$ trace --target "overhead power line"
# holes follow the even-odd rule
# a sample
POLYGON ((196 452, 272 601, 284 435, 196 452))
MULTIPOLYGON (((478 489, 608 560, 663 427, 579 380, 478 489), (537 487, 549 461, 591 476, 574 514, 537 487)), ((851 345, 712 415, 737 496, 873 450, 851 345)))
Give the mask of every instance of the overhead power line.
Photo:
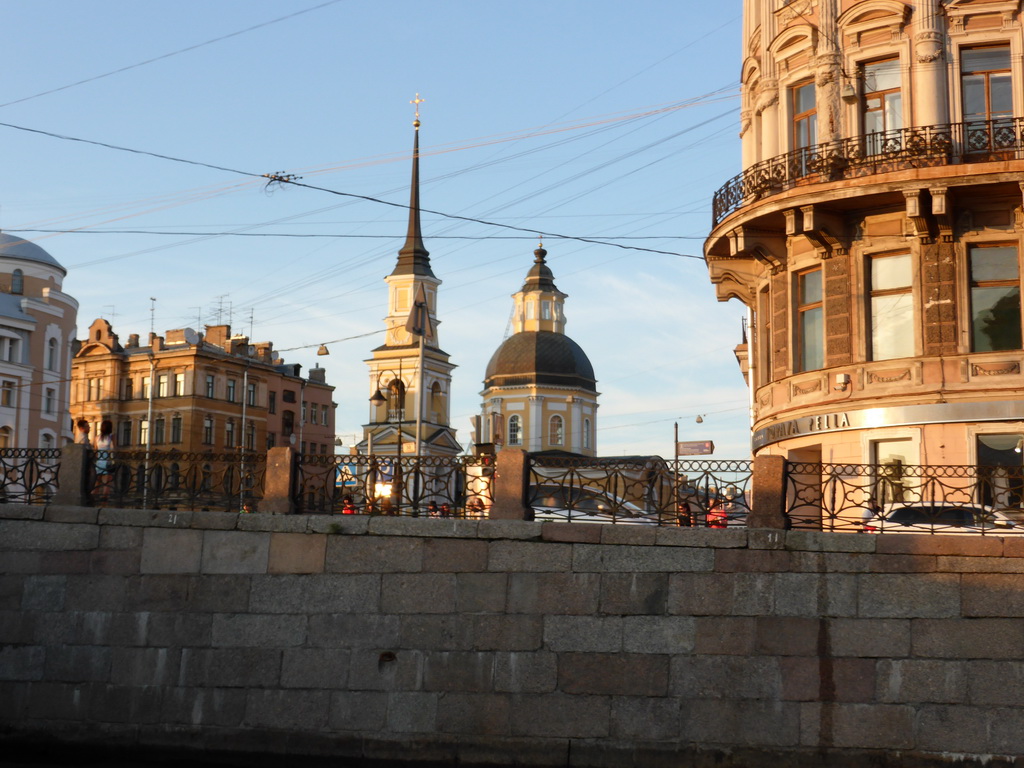
MULTIPOLYGON (((81 229, 3 229, 9 233, 83 234, 102 235, 126 235, 189 236, 315 238, 352 239, 385 239, 389 240, 402 239, 394 234, 311 233, 257 232, 231 231, 187 231, 143 230, 81 229)), ((703 240, 707 237, 703 235, 649 235, 647 236, 623 236, 605 237, 604 240, 703 240)), ((488 236, 488 240, 536 240, 536 230, 530 230, 531 235, 500 235, 488 236)), ((480 236, 462 235, 431 235, 430 240, 481 240, 480 236)))
MULTIPOLYGON (((362 194, 341 191, 306 183, 279 173, 257 173, 204 162, 77 137, 1 122, 0 126, 63 140, 77 142, 184 164, 198 166, 254 178, 266 178, 268 184, 283 184, 323 192, 334 195, 408 210, 408 204, 389 201, 362 194)), ((591 238, 582 237, 495 222, 421 207, 420 212, 454 220, 475 223, 498 228, 527 233, 535 237, 539 235, 547 238, 568 240, 656 254, 703 260, 701 256, 627 245, 591 238)))
POLYGON ((320 4, 237 31, 133 64, 41 92, 4 103, 0 104, 1 108, 28 101, 102 79, 204 47, 219 42, 317 10, 341 2, 341 0, 329 0, 320 4))

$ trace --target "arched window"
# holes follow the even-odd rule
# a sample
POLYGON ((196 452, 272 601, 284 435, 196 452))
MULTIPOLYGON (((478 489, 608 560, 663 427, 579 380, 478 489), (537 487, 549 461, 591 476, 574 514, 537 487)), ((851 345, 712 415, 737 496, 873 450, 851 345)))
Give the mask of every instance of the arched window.
POLYGON ((521 419, 519 415, 511 415, 508 420, 508 445, 522 445, 522 434, 521 419))
POLYGON ((549 441, 551 445, 563 445, 563 418, 559 415, 552 415, 549 421, 549 441))
POLYGON ((584 419, 583 426, 583 449, 591 449, 592 445, 591 428, 591 419, 584 419))
POLYGON ((58 343, 56 338, 50 338, 48 342, 47 357, 47 369, 53 371, 58 370, 58 343))
POLYGON ((24 293, 24 278, 22 270, 18 269, 15 269, 12 274, 11 293, 20 295, 24 293))
POLYGON ((436 423, 440 423, 443 412, 443 399, 440 385, 438 382, 434 382, 431 387, 430 398, 430 409, 432 416, 432 420, 436 423))
POLYGON ((404 383, 402 381, 395 379, 388 386, 388 412, 387 417, 389 422, 400 422, 405 420, 405 396, 406 392, 404 383))

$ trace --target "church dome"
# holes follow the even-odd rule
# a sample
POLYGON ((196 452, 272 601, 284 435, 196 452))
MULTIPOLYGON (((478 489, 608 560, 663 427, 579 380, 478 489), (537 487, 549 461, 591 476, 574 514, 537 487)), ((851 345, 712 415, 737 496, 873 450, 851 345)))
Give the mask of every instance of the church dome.
POLYGON ((596 381, 592 365, 582 348, 565 334, 548 331, 524 331, 507 338, 493 355, 486 369, 485 387, 502 387, 524 385, 547 385, 571 387, 596 393, 596 381))
POLYGON ((36 244, 21 237, 2 232, 0 232, 0 257, 12 258, 44 264, 66 272, 60 263, 46 251, 36 244))

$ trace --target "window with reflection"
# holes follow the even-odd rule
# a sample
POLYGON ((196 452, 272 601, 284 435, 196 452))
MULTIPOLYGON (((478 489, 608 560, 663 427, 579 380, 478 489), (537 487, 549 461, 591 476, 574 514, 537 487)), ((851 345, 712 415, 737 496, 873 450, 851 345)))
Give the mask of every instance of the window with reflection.
POLYGON ((1011 245, 979 246, 969 248, 971 324, 972 351, 978 352, 1022 349, 1019 266, 1017 248, 1011 245))
POLYGON ((978 494, 980 503, 1002 509, 1019 509, 1024 496, 1024 434, 1014 433, 994 435, 977 435, 976 451, 978 471, 978 494))
POLYGON ((522 426, 520 416, 514 414, 509 417, 508 422, 508 445, 522 445, 522 426))
POLYGON ((907 253, 874 256, 870 258, 870 343, 869 360, 882 360, 913 356, 914 352, 914 326, 911 255, 907 253))
POLYGON ((1012 124, 1013 108, 1012 79, 1010 68, 1010 50, 1008 45, 961 49, 961 87, 963 120, 965 124, 964 139, 967 152, 981 152, 1015 146, 1015 137, 1012 124))
POLYGON ((797 298, 797 347, 798 353, 797 366, 799 371, 819 370, 824 366, 823 300, 822 269, 819 268, 796 274, 797 298))
POLYGON ((961 50, 961 73, 963 108, 963 118, 965 122, 1012 117, 1012 81, 1010 67, 1010 50, 1008 45, 990 47, 966 48, 961 50))
POLYGON ((564 423, 561 415, 552 415, 549 421, 549 440, 551 445, 563 446, 564 438, 564 423))
POLYGON ((865 137, 867 154, 877 154, 887 151, 898 151, 902 149, 896 136, 886 136, 891 132, 897 131, 903 127, 903 117, 900 64, 898 57, 860 65, 860 75, 863 88, 862 105, 862 126, 865 137), (887 141, 897 141, 893 146, 887 148, 887 141))
MULTIPOLYGON (((814 81, 794 86, 790 91, 790 105, 792 117, 792 146, 794 151, 803 150, 815 144, 817 140, 816 96, 814 81)), ((806 175, 810 170, 808 166, 808 153, 803 151, 798 159, 798 172, 800 176, 806 175)))

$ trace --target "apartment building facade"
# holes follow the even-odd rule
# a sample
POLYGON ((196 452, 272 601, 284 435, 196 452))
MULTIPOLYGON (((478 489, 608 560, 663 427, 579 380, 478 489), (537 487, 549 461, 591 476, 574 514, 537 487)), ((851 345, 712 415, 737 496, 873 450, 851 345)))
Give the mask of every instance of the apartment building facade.
POLYGON ((744 7, 741 126, 743 171, 715 194, 712 230, 704 246, 710 277, 720 300, 740 299, 749 309, 750 334, 736 352, 750 386, 754 453, 783 455, 795 460, 876 464, 1001 465, 1020 467, 1024 435, 1021 263, 1024 228, 1024 50, 1019 1, 993 0, 746 0, 744 7))
POLYGON ((246 336, 232 334, 229 325, 206 326, 203 335, 191 329, 169 330, 162 337, 152 333, 145 346, 134 333, 123 346, 106 319, 94 320, 72 363, 71 417, 88 421, 94 437, 105 419, 112 422, 116 444, 121 449, 174 449, 186 452, 264 451, 269 447, 291 445, 297 451, 316 454, 334 452, 334 388, 326 383, 324 368, 314 368, 304 378, 298 364, 285 364, 274 352, 272 342, 251 343, 246 336))

